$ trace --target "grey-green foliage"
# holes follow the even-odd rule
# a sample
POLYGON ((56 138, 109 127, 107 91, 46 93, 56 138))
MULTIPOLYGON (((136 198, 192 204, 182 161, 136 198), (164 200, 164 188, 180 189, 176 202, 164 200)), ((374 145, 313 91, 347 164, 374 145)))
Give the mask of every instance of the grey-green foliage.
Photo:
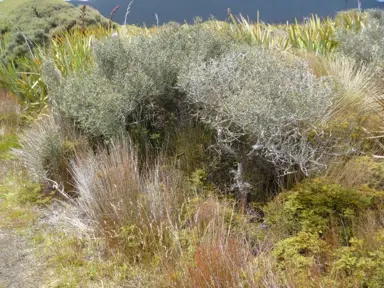
POLYGON ((230 48, 232 43, 228 37, 223 36, 219 37, 215 31, 205 29, 198 25, 194 27, 185 26, 181 26, 177 24, 169 24, 158 33, 150 37, 144 36, 135 37, 129 40, 110 40, 100 44, 95 48, 96 61, 103 76, 111 80, 122 90, 126 90, 126 85, 131 86, 135 86, 135 80, 131 80, 132 75, 141 74, 149 78, 149 83, 154 87, 151 87, 153 97, 166 96, 168 99, 173 97, 176 92, 174 88, 180 70, 191 63, 200 59, 204 61, 222 54, 230 48))
POLYGON ((86 27, 101 25, 106 27, 109 21, 93 8, 87 7, 83 18, 81 15, 81 8, 77 8, 70 4, 64 2, 52 2, 45 0, 27 2, 16 9, 9 15, 2 15, 2 21, 8 25, 1 25, 0 34, 10 33, 9 42, 7 45, 7 57, 17 57, 24 56, 30 52, 29 45, 32 49, 36 45, 41 46, 47 44, 53 34, 58 34, 83 25, 86 27))
POLYGON ((364 63, 371 63, 382 66, 384 65, 384 11, 378 9, 366 10, 367 16, 367 23, 360 31, 340 29, 337 33, 337 39, 340 43, 339 51, 344 54, 364 63))
POLYGON ((187 94, 188 101, 198 106, 200 118, 217 131, 219 143, 225 150, 235 154, 245 153, 249 156, 260 156, 270 162, 281 172, 288 172, 294 167, 298 167, 305 173, 314 168, 319 168, 324 151, 318 147, 315 139, 312 144, 307 139, 308 133, 315 131, 315 125, 326 119, 327 109, 331 106, 334 95, 331 83, 325 79, 315 77, 310 71, 306 63, 289 54, 258 47, 238 47, 232 52, 212 61, 196 63, 189 69, 185 70, 179 80, 179 85, 187 94), (236 151, 240 142, 246 143, 244 152, 236 151))
POLYGON ((21 135, 20 140, 21 149, 17 151, 23 163, 27 169, 33 181, 40 182, 46 181, 49 178, 51 178, 51 173, 57 172, 59 163, 60 163, 61 148, 63 140, 60 128, 51 117, 47 117, 35 123, 21 135))
MULTIPOLYGON (((96 66, 91 73, 78 73, 61 80, 61 85, 51 85, 50 90, 51 98, 59 112, 66 117, 75 121, 82 129, 92 136, 110 137, 116 135, 125 129, 127 125, 134 121, 150 121, 152 126, 161 127, 161 114, 170 114, 176 112, 183 95, 175 88, 179 72, 193 62, 202 61, 216 57, 228 50, 232 45, 232 40, 227 37, 217 35, 211 30, 205 30, 198 26, 191 28, 173 24, 160 28, 161 31, 151 36, 140 36, 129 39, 107 39, 96 44, 94 49, 96 66)), ((54 74, 51 66, 45 74, 47 78, 54 74)))
POLYGON ((45 116, 39 119, 21 134, 20 139, 20 148, 15 151, 26 168, 32 180, 40 183, 52 180, 59 183, 70 184, 68 181, 71 177, 68 169, 70 158, 74 155, 75 151, 79 152, 88 149, 87 143, 85 139, 76 133, 73 129, 68 127, 51 116, 45 116))

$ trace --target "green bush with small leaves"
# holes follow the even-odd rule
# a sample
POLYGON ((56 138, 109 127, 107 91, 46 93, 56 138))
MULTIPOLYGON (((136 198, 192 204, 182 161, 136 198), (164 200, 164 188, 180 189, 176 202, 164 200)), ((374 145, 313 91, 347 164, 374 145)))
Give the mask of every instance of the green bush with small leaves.
POLYGON ((323 239, 334 245, 342 244, 347 245, 352 237, 353 237, 359 223, 358 219, 368 211, 376 211, 378 217, 384 203, 384 192, 377 191, 366 187, 359 189, 353 189, 345 188, 337 184, 333 184, 321 179, 314 179, 299 184, 291 191, 282 193, 276 197, 274 201, 270 202, 265 209, 266 217, 266 222, 278 237, 288 237, 296 234, 302 232, 312 233, 318 235, 323 239))
POLYGON ((377 249, 366 249, 364 241, 365 240, 353 238, 350 241, 349 246, 343 247, 336 250, 336 259, 332 266, 332 271, 330 272, 334 275, 342 275, 346 280, 347 287, 363 287, 378 288, 384 286, 384 230, 379 230, 374 236, 380 245, 377 249))
POLYGON ((315 261, 320 262, 324 262, 325 258, 329 252, 329 248, 326 242, 322 240, 315 234, 307 232, 299 232, 296 236, 285 239, 276 243, 273 253, 276 256, 280 263, 280 268, 285 268, 289 266, 302 269, 305 268, 309 268, 315 261))
POLYGON ((35 47, 48 44, 52 36, 65 32, 77 27, 85 28, 93 26, 101 26, 108 27, 109 21, 105 18, 96 10, 87 6, 82 13, 82 7, 75 7, 68 3, 56 1, 42 0, 38 1, 30 1, 18 6, 7 15, 0 15, 2 25, 0 27, 0 39, 6 34, 10 34, 7 40, 6 55, 6 59, 10 59, 18 57, 30 55, 35 47))

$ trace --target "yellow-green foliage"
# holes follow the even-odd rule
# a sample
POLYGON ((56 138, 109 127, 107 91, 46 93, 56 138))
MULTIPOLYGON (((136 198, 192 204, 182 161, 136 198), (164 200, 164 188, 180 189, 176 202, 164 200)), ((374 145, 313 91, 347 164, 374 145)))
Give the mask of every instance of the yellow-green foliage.
POLYGON ((270 239, 275 242, 272 253, 278 262, 279 271, 277 276, 284 282, 297 287, 310 283, 324 287, 382 287, 384 283, 383 273, 384 265, 384 248, 383 225, 381 212, 384 204, 384 192, 374 190, 364 186, 354 189, 346 188, 323 179, 306 180, 292 190, 278 195, 275 200, 269 203, 265 211, 266 215, 265 220, 270 230, 270 239))
POLYGON ((338 277, 345 278, 344 282, 347 287, 369 287, 376 288, 383 287, 384 283, 384 229, 382 229, 373 234, 379 247, 375 249, 365 247, 365 242, 361 239, 352 238, 348 246, 337 249, 335 254, 336 260, 333 264, 331 274, 337 279, 338 277))
POLYGON ((12 155, 9 153, 12 148, 18 148, 19 146, 17 136, 13 134, 9 134, 5 135, 0 135, 0 160, 12 159, 12 155))
POLYGON ((269 204, 265 210, 266 215, 266 222, 270 225, 273 232, 278 234, 278 237, 285 237, 293 235, 302 231, 318 235, 329 243, 335 245, 342 244, 346 245, 356 232, 357 226, 357 219, 368 211, 373 210, 378 213, 383 206, 384 192, 379 192, 368 188, 354 189, 345 188, 339 185, 330 183, 325 180, 319 179, 308 181, 304 181, 291 191, 282 193, 276 197, 274 201, 269 204))
POLYGON ((244 41, 251 44, 261 44, 269 47, 273 47, 285 50, 293 48, 313 53, 326 55, 335 51, 339 44, 336 38, 336 30, 338 29, 359 31, 363 27, 366 20, 366 14, 355 10, 342 12, 337 15, 335 19, 328 18, 322 19, 316 15, 312 15, 303 23, 296 22, 283 25, 273 25, 262 23, 259 20, 255 23, 248 22, 244 17, 236 18, 231 14, 231 21, 230 25, 218 22, 210 26, 220 30, 228 30, 235 34, 240 41, 244 41))
POLYGON ((129 264, 125 255, 114 249, 107 247, 103 239, 83 239, 71 234, 61 233, 53 233, 49 231, 42 231, 38 234, 34 235, 33 240, 35 244, 41 247, 43 257, 48 257, 47 268, 49 272, 45 276, 47 287, 98 287, 103 284, 106 287, 144 287, 158 287, 154 284, 159 282, 162 278, 155 267, 147 267, 136 265, 133 266, 129 264))
POLYGON ((272 253, 277 259, 279 268, 283 271, 289 272, 282 276, 288 278, 286 282, 291 282, 293 279, 297 283, 308 281, 313 275, 314 270, 318 269, 315 264, 320 262, 319 266, 325 263, 331 254, 331 252, 327 243, 316 235, 308 232, 301 232, 294 236, 283 240, 276 243, 275 247, 272 253))
POLYGON ((351 238, 347 246, 339 247, 332 247, 316 235, 311 233, 301 232, 296 236, 285 239, 277 243, 272 253, 277 258, 279 270, 278 274, 284 282, 297 287, 301 287, 310 283, 316 287, 320 286, 325 287, 383 287, 384 281, 384 247, 383 230, 379 230, 375 235, 378 247, 367 247, 364 239, 351 238))
MULTIPOLYGON (((88 66, 93 63, 92 45, 95 41, 106 37, 110 35, 111 30, 101 27, 96 28, 91 28, 83 32, 77 29, 70 31, 56 37, 51 40, 48 52, 51 59, 55 64, 58 70, 65 76, 72 72, 87 70, 88 66)), ((38 61, 41 63, 45 61, 48 55, 43 51, 40 52, 38 61)))
POLYGON ((374 189, 383 190, 384 186, 384 163, 382 159, 376 159, 371 156, 362 156, 357 158, 347 159, 341 159, 332 163, 327 174, 329 178, 338 183, 346 187, 354 188, 358 188, 366 185, 374 189))
POLYGON ((8 175, 0 183, 0 227, 24 227, 32 222, 36 219, 37 215, 33 210, 32 205, 41 204, 45 204, 49 202, 52 194, 41 194, 41 185, 31 182, 23 173, 19 174, 7 173, 8 175))

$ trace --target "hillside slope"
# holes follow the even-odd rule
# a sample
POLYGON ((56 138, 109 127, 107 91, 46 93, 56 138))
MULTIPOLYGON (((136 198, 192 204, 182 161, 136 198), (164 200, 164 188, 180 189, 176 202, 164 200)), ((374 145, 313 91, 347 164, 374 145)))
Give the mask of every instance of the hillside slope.
POLYGON ((43 2, 58 3, 63 3, 63 1, 59 0, 4 0, 0 1, 0 13, 3 14, 8 14, 15 10, 21 6, 26 4, 30 2, 38 2, 39 4, 43 2))

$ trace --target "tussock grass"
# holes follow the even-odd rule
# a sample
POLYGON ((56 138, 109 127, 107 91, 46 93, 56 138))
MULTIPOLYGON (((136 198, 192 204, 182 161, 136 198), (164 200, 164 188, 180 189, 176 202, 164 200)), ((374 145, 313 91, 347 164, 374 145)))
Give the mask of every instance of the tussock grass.
POLYGON ((334 181, 341 184, 346 187, 354 188, 358 188, 367 185, 373 188, 378 190, 382 190, 384 186, 384 179, 382 179, 383 163, 382 159, 375 159, 371 156, 362 156, 360 157, 337 161, 334 162, 329 168, 327 172, 327 176, 334 181))
POLYGON ((20 112, 21 114, 21 109, 16 97, 9 93, 3 90, 0 90, 0 130, 0 138, 6 135, 16 131, 19 126, 21 120, 20 112))
POLYGON ((15 154, 19 156, 23 164, 26 168, 32 180, 39 183, 44 183, 48 184, 51 180, 64 185, 68 188, 72 186, 69 165, 70 159, 77 153, 85 152, 88 148, 86 139, 78 134, 74 129, 61 122, 49 115, 44 115, 26 129, 20 137, 20 148, 15 150, 15 154))
POLYGON ((149 166, 142 171, 139 167, 136 149, 129 141, 121 140, 111 145, 108 150, 100 151, 97 155, 89 154, 84 158, 78 158, 72 165, 72 169, 77 193, 77 197, 73 202, 80 213, 85 215, 85 219, 78 219, 75 214, 68 220, 76 226, 77 222, 87 221, 96 232, 107 235, 112 245, 118 245, 126 254, 139 261, 148 260, 150 255, 169 254, 169 258, 174 253, 180 253, 175 233, 178 226, 181 207, 187 197, 188 191, 185 180, 178 171, 160 162, 153 167, 149 166))
POLYGON ((336 113, 340 113, 340 115, 344 115, 348 113, 355 113, 361 115, 365 115, 369 113, 376 113, 381 112, 377 104, 376 99, 381 98, 383 93, 378 76, 378 70, 373 67, 359 65, 354 61, 350 59, 341 57, 336 57, 335 59, 327 62, 328 69, 328 73, 334 77, 340 86, 342 97, 334 104, 332 108, 336 113))

